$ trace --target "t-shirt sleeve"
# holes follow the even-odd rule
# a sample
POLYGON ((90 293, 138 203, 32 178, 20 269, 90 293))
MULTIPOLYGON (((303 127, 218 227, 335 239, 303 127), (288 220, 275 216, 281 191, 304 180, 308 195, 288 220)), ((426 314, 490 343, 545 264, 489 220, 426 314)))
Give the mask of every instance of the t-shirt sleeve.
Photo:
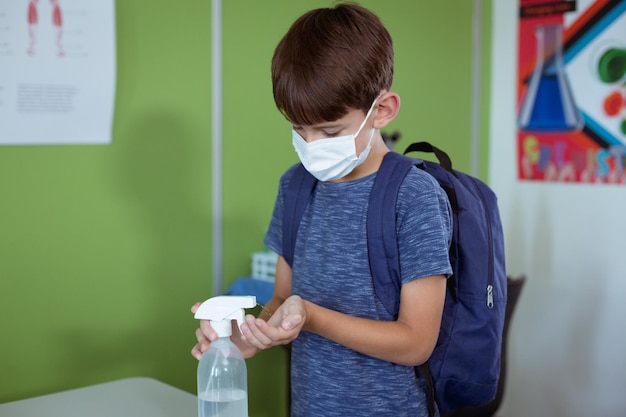
POLYGON ((285 196, 288 184, 297 165, 293 165, 281 176, 279 184, 277 196, 275 201, 272 215, 268 229, 264 238, 264 244, 273 251, 282 257, 282 226, 285 196))

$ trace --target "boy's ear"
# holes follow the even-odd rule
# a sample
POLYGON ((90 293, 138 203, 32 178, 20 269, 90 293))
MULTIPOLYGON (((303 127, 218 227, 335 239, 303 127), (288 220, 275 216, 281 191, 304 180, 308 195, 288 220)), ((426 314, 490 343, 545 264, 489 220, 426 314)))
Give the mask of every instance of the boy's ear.
POLYGON ((377 129, 381 129, 387 126, 390 122, 394 120, 399 111, 400 105, 400 98, 398 94, 394 92, 386 92, 381 95, 377 101, 375 117, 373 123, 373 127, 377 129))

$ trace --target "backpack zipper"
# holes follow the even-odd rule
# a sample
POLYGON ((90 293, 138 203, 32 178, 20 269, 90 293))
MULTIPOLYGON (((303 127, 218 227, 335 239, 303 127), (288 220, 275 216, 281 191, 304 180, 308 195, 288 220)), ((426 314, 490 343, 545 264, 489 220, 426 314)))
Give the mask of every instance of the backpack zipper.
POLYGON ((486 296, 487 299, 486 304, 489 309, 492 309, 494 306, 493 295, 493 245, 492 238, 491 221, 489 213, 487 204, 483 193, 476 181, 473 177, 469 177, 472 181, 472 182, 478 193, 482 202, 487 224, 487 228, 489 247, 488 270, 488 279, 486 291, 487 292, 486 296))

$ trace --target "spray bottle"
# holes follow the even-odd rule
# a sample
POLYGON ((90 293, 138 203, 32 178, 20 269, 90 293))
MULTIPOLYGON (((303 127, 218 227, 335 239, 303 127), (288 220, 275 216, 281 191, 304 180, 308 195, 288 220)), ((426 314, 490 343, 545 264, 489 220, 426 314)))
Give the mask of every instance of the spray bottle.
POLYGON ((247 376, 246 364, 242 353, 230 339, 232 332, 232 320, 236 320, 239 328, 244 320, 244 308, 251 308, 256 306, 256 296, 218 296, 209 299, 202 303, 194 315, 196 319, 209 320, 211 325, 218 335, 218 340, 211 343, 207 351, 203 353, 198 366, 197 380, 198 386, 198 417, 248 417, 247 376))

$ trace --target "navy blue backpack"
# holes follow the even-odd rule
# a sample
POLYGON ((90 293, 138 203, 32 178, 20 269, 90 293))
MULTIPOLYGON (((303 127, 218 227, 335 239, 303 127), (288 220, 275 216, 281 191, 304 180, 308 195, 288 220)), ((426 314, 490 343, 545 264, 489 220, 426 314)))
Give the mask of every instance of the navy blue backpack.
MULTIPOLYGON (((395 228, 397 197, 400 185, 411 168, 416 166, 432 175, 446 192, 453 211, 453 236, 449 254, 453 274, 447 281, 447 291, 439 337, 435 348, 427 363, 416 368, 416 372, 428 381, 429 410, 433 416, 435 401, 442 414, 454 415, 454 411, 485 404, 495 397, 500 373, 501 347, 507 295, 507 283, 504 255, 504 239, 496 196, 488 186, 478 179, 453 169, 451 161, 446 153, 426 142, 409 145, 404 154, 416 151, 434 153, 440 163, 415 159, 392 152, 386 154, 376 176, 370 196, 367 221, 368 255, 376 294, 391 314, 397 316, 399 310, 400 286, 399 258, 395 228)), ((315 187, 316 180, 301 164, 290 181, 286 197, 283 224, 283 258, 291 265, 300 221, 315 187)))

